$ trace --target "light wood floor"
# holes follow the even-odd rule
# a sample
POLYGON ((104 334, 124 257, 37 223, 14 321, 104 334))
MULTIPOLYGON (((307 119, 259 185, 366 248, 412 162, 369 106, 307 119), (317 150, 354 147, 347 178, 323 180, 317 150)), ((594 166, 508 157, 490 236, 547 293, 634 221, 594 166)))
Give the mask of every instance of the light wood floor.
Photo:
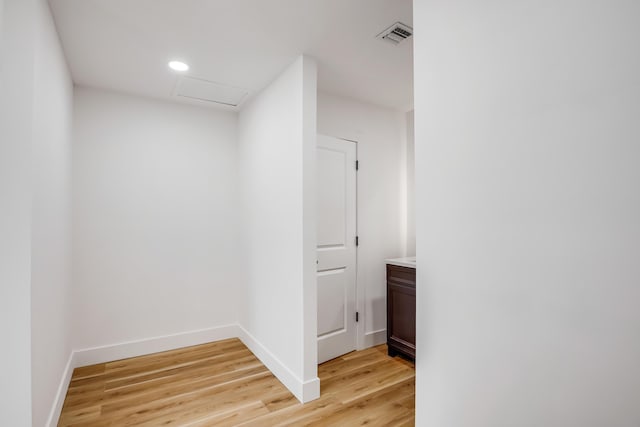
POLYGON ((387 357, 385 345, 348 354, 320 365, 321 398, 302 406, 293 396, 237 338, 223 341, 75 369, 58 426, 127 426, 131 425, 152 426, 324 426, 414 426, 415 370, 413 364, 402 359, 387 357))

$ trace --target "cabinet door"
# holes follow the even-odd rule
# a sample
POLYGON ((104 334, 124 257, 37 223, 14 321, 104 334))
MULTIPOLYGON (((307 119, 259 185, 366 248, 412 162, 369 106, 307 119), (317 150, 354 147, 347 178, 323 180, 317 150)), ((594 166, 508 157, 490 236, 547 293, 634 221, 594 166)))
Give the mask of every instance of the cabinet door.
POLYGON ((388 287, 387 303, 388 305, 388 343, 390 348, 404 353, 415 358, 415 327, 416 323, 415 306, 415 287, 389 282, 388 287))

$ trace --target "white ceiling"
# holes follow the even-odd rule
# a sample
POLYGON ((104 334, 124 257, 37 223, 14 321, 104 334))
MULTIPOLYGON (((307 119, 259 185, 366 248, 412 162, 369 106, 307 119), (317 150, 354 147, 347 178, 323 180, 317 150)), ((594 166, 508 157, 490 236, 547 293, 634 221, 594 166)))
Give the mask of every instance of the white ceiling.
POLYGON ((377 34, 397 21, 412 25, 412 0, 50 0, 59 32, 74 80, 78 84, 167 99, 178 100, 172 95, 178 78, 166 65, 170 59, 180 59, 192 66, 187 75, 250 90, 251 94, 263 88, 300 54, 307 54, 317 59, 319 66, 319 90, 405 111, 413 107, 413 47, 411 38, 397 46, 374 38, 377 34))

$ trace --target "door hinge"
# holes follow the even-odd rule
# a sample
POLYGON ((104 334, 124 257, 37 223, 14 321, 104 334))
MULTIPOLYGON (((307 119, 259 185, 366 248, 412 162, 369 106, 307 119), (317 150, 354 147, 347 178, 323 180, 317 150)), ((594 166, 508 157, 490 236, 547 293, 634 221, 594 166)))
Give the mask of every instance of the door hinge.
POLYGON ((355 236, 355 245, 358 246, 359 246, 359 236, 355 236))
POLYGON ((355 162, 355 169, 358 170, 359 170, 359 162, 357 159, 355 162))
POLYGON ((356 312, 356 317, 355 315, 356 321, 357 322, 359 322, 359 312, 356 312))

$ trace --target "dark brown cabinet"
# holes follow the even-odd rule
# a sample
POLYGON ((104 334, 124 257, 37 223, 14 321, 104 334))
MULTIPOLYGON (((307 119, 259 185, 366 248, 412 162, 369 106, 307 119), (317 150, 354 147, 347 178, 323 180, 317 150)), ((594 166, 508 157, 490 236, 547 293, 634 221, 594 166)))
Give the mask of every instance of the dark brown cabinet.
POLYGON ((416 301, 415 297, 416 285, 416 269, 412 268, 387 264, 387 335, 388 355, 393 356, 401 354, 415 360, 416 301))

